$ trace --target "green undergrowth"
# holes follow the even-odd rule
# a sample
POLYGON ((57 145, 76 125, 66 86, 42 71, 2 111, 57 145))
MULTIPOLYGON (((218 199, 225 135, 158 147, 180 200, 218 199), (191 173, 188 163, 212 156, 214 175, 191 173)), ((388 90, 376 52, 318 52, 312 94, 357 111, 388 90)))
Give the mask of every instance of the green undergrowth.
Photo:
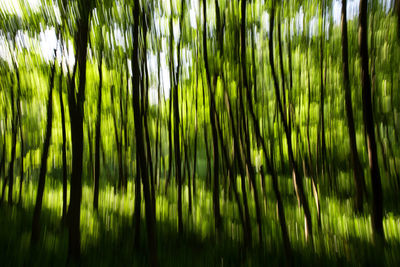
MULTIPOLYGON (((176 187, 173 180, 166 194, 164 190, 164 183, 159 184, 156 208, 158 248, 159 260, 162 266, 282 266, 286 261, 282 244, 280 228, 277 218, 276 203, 272 189, 270 177, 266 176, 266 186, 267 198, 260 193, 260 204, 262 216, 263 243, 259 245, 254 202, 249 201, 252 224, 253 243, 251 248, 244 249, 242 228, 235 199, 224 190, 221 191, 221 212, 223 220, 223 230, 219 235, 215 235, 212 199, 212 193, 206 187, 202 180, 197 180, 197 191, 193 201, 193 209, 190 215, 188 205, 188 189, 186 185, 183 190, 184 234, 178 235, 176 187)), ((304 229, 304 213, 298 207, 291 178, 283 177, 279 180, 284 202, 287 225, 292 246, 295 265, 381 265, 394 266, 400 262, 400 214, 394 209, 385 211, 384 226, 386 242, 384 246, 373 245, 369 204, 364 204, 364 214, 354 214, 348 173, 342 173, 337 176, 337 192, 343 193, 321 195, 321 228, 317 224, 315 200, 309 192, 307 196, 313 218, 313 245, 305 240, 304 229)), ((98 214, 92 210, 93 192, 91 185, 84 185, 81 209, 81 263, 85 266, 148 266, 148 255, 144 215, 145 208, 143 200, 140 245, 135 247, 133 218, 134 204, 134 185, 129 181, 126 194, 115 194, 113 186, 105 184, 101 187, 98 214)), ((62 184, 50 176, 47 180, 44 197, 41 221, 41 239, 36 247, 30 247, 31 223, 35 200, 37 182, 34 178, 23 185, 22 204, 7 205, 7 197, 0 208, 0 256, 3 266, 58 266, 66 264, 68 239, 67 231, 61 223, 62 207, 62 184)), ((247 195, 249 200, 253 198, 253 192, 248 190, 247 195)), ((308 177, 305 181, 305 187, 311 186, 308 177)), ((15 191, 13 197, 18 201, 19 194, 15 191)))

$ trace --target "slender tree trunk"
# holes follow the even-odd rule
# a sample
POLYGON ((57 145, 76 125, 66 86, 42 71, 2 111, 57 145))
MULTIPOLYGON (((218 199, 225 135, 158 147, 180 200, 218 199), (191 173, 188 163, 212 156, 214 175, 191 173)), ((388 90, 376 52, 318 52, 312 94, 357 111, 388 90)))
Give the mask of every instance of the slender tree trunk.
MULTIPOLYGON (((194 95, 195 99, 195 123, 194 142, 194 150, 193 165, 192 184, 193 188, 192 186, 193 201, 195 200, 196 192, 196 177, 197 157, 197 145, 198 125, 198 113, 197 115, 198 109, 198 96, 197 98, 198 92, 198 61, 196 60, 196 87, 194 95)), ((198 47, 196 47, 196 59, 199 59, 198 58, 198 47)))
POLYGON ((22 121, 21 102, 21 89, 19 84, 18 89, 19 89, 18 93, 17 104, 18 102, 17 109, 19 120, 20 140, 20 150, 21 148, 20 155, 21 160, 20 171, 20 176, 19 193, 19 197, 18 204, 21 205, 22 203, 22 189, 24 178, 24 147, 23 128, 22 121))
POLYGON ((134 0, 134 10, 132 10, 134 18, 134 24, 132 30, 133 45, 132 60, 131 59, 133 77, 132 78, 132 101, 134 112, 135 133, 137 153, 139 156, 139 160, 141 176, 143 187, 145 202, 146 226, 148 241, 150 266, 158 266, 156 230, 156 224, 151 197, 149 179, 147 171, 147 163, 145 157, 144 141, 142 124, 140 106, 139 86, 140 74, 138 58, 138 49, 139 45, 138 41, 139 33, 139 23, 140 9, 139 0, 134 0))
POLYGON ((371 96, 371 83, 369 75, 368 43, 367 38, 368 38, 367 23, 367 1, 363 0, 360 0, 359 31, 359 40, 361 63, 361 76, 362 88, 363 110, 363 119, 366 132, 367 145, 369 160, 373 198, 372 226, 374 239, 378 243, 384 240, 383 222, 382 224, 383 216, 382 190, 376 143, 374 128, 373 110, 371 96))
MULTIPOLYGON (((244 240, 246 247, 251 246, 252 240, 251 227, 250 214, 247 200, 247 196, 245 184, 245 180, 246 174, 243 167, 242 150, 238 135, 237 136, 236 125, 233 116, 230 101, 229 95, 228 94, 228 90, 224 90, 225 103, 229 118, 231 123, 234 147, 234 160, 239 169, 241 177, 241 186, 243 202, 244 210, 244 221, 245 225, 244 236, 244 240)), ((235 188, 236 182, 235 175, 233 175, 231 184, 232 183, 235 188)), ((237 200, 238 206, 240 201, 237 200)))
POLYGON ((146 14, 144 13, 143 31, 144 39, 144 59, 145 79, 146 83, 145 88, 145 92, 144 97, 145 95, 144 104, 145 102, 144 112, 142 112, 143 119, 144 125, 144 129, 146 144, 146 149, 147 161, 149 165, 150 181, 150 190, 152 199, 153 207, 153 212, 155 216, 156 210, 155 186, 153 170, 153 164, 151 150, 151 146, 149 134, 148 123, 148 118, 147 118, 149 102, 148 94, 149 82, 149 78, 147 62, 147 41, 146 43, 147 27, 146 14))
POLYGON ((64 105, 62 89, 63 72, 61 67, 61 71, 59 79, 59 94, 60 106, 61 114, 62 136, 62 147, 63 179, 63 189, 62 193, 63 197, 62 214, 62 223, 66 222, 67 210, 67 168, 66 147, 66 138, 65 117, 64 105))
MULTIPOLYGON (((8 192, 8 202, 11 206, 12 205, 13 199, 13 192, 14 172, 14 164, 16 153, 17 132, 18 132, 17 126, 19 122, 18 121, 19 116, 15 117, 15 111, 14 94, 13 89, 11 89, 12 112, 13 115, 12 120, 12 140, 11 161, 9 166, 8 177, 8 185, 9 183, 8 192)), ((19 103, 20 85, 20 79, 19 70, 14 61, 15 70, 16 70, 17 83, 18 95, 16 103, 16 107, 18 114, 19 112, 19 107, 17 107, 21 104, 19 103)), ((4 192, 6 183, 5 182, 3 186, 3 190, 2 199, 4 196, 4 192)))
MULTIPOLYGON (((120 83, 119 97, 120 117, 120 144, 121 164, 121 172, 122 176, 121 183, 123 189, 126 193, 127 187, 127 175, 125 171, 126 170, 125 165, 126 167, 126 154, 122 154, 127 150, 124 150, 124 139, 123 141, 124 135, 124 122, 126 119, 126 117, 124 113, 123 96, 123 87, 124 89, 123 82, 123 69, 121 66, 120 83)), ((126 148, 126 144, 125 142, 125 146, 126 148)))
POLYGON ((54 61, 51 71, 50 84, 48 97, 47 108, 47 120, 45 140, 43 146, 43 150, 41 160, 41 164, 39 178, 38 188, 36 197, 36 201, 34 210, 32 222, 32 226, 31 243, 35 244, 38 242, 40 234, 40 218, 42 206, 42 202, 45 184, 46 175, 47 167, 47 161, 52 131, 52 120, 53 114, 52 99, 53 91, 55 76, 55 63, 54 61))
MULTIPOLYGON (((246 66, 246 44, 245 40, 246 34, 246 0, 241 0, 241 9, 242 13, 241 22, 241 64, 243 80, 243 84, 245 89, 247 93, 247 102, 251 107, 251 113, 254 114, 252 103, 252 98, 250 89, 248 85, 246 66)), ((256 211, 256 215, 258 227, 259 241, 262 245, 263 241, 262 229, 261 214, 260 206, 258 195, 258 191, 255 179, 255 172, 251 162, 250 147, 249 132, 245 130, 245 135, 247 146, 246 152, 246 156, 249 174, 250 180, 252 184, 254 194, 254 198, 256 211)), ((242 104, 242 108, 244 109, 243 104, 243 95, 241 100, 242 104)), ((259 122, 254 120, 253 119, 253 123, 256 124, 259 122)))
POLYGON ((355 203, 354 207, 357 212, 362 212, 363 208, 363 194, 364 174, 358 155, 356 143, 356 139, 354 122, 353 115, 351 93, 350 80, 349 76, 348 53, 347 21, 346 13, 347 5, 347 0, 342 0, 341 22, 342 32, 342 53, 343 75, 343 81, 345 93, 345 99, 346 111, 348 127, 348 132, 350 140, 350 144, 351 160, 353 168, 353 171, 356 188, 355 203))
POLYGON ((169 50, 170 58, 169 63, 170 85, 169 111, 168 132, 169 130, 169 166, 165 184, 165 195, 167 192, 168 186, 171 178, 171 174, 173 166, 172 163, 173 154, 172 149, 173 149, 172 134, 172 108, 173 96, 171 95, 173 90, 175 81, 174 80, 174 76, 173 71, 174 73, 173 48, 173 36, 172 31, 173 33, 172 15, 169 22, 169 26, 171 37, 170 35, 169 42, 169 50))
POLYGON ((269 56, 275 91, 277 105, 279 110, 285 132, 289 155, 289 161, 291 165, 292 169, 292 173, 294 185, 298 200, 299 205, 302 205, 303 207, 305 219, 305 233, 306 239, 313 243, 311 214, 308 203, 305 194, 303 184, 303 178, 298 170, 296 160, 295 162, 292 146, 291 137, 285 117, 281 100, 279 86, 275 71, 274 62, 273 39, 273 31, 275 11, 275 2, 273 2, 272 11, 270 17, 270 28, 269 35, 270 33, 269 46, 269 56))
POLYGON ((311 152, 310 137, 310 115, 311 93, 311 89, 310 74, 308 60, 308 51, 307 54, 307 58, 306 56, 307 64, 307 73, 308 91, 307 122, 307 141, 308 153, 308 157, 309 165, 308 163, 309 175, 311 176, 312 188, 317 210, 317 219, 318 227, 321 228, 321 218, 320 205, 318 191, 318 186, 316 177, 317 177, 313 170, 313 160, 311 152))
POLYGON ((95 128, 96 133, 95 134, 95 162, 94 191, 93 208, 96 212, 98 209, 99 190, 100 170, 100 151, 101 129, 101 113, 102 91, 102 58, 103 60, 102 53, 102 47, 100 50, 99 56, 99 60, 100 60, 98 65, 99 79, 98 95, 97 106, 97 118, 95 128))
MULTIPOLYGON (((321 162, 321 169, 323 177, 326 172, 327 166, 326 168, 327 161, 326 154, 326 146, 325 131, 324 108, 324 96, 325 86, 323 76, 324 73, 323 68, 323 63, 324 56, 323 43, 325 39, 325 5, 324 0, 322 2, 321 15, 323 22, 321 27, 320 52, 320 102, 319 119, 320 129, 319 136, 320 134, 321 156, 320 154, 321 162)), ((331 181, 329 181, 331 186, 331 181)), ((327 63, 324 64, 327 65, 327 63)), ((326 78, 326 72, 325 75, 326 78)))
POLYGON ((215 229, 217 234, 219 234, 221 228, 222 220, 221 222, 219 195, 219 157, 218 138, 215 121, 217 114, 215 104, 214 94, 212 88, 210 73, 208 65, 207 44, 207 25, 206 21, 207 15, 207 11, 206 0, 203 0, 203 17, 205 18, 203 21, 203 52, 206 74, 207 85, 209 89, 210 111, 210 121, 212 133, 213 143, 213 156, 214 160, 213 173, 213 204, 215 225, 215 229))
MULTIPOLYGON (((2 174, 4 179, 3 184, 7 183, 6 182, 5 175, 6 155, 6 142, 7 124, 7 111, 5 108, 4 124, 3 141, 2 158, 0 165, 0 174, 2 174)), ((197 101, 197 96, 196 99, 197 101)))
POLYGON ((114 84, 111 88, 111 98, 112 112, 114 129, 115 139, 117 150, 119 176, 118 183, 118 189, 124 191, 127 189, 124 186, 123 170, 122 157, 122 140, 120 139, 120 135, 118 131, 117 121, 116 114, 114 99, 114 92, 115 88, 114 84))

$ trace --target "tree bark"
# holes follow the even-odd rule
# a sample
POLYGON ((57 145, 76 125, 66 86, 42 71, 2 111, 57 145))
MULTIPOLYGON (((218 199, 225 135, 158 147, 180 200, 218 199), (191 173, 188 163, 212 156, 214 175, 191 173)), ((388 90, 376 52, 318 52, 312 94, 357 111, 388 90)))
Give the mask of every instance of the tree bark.
POLYGON ((210 73, 208 65, 207 42, 207 25, 206 21, 207 15, 206 9, 207 10, 206 0, 203 0, 203 18, 204 16, 203 25, 203 52, 206 74, 206 79, 207 85, 209 89, 210 113, 210 121, 212 133, 213 143, 213 156, 214 160, 213 173, 213 205, 215 225, 215 228, 217 235, 220 231, 221 225, 221 221, 219 197, 219 157, 218 138, 215 121, 215 118, 217 115, 215 104, 214 94, 212 88, 210 73))
POLYGON ((55 75, 55 57, 54 62, 51 71, 50 84, 48 97, 47 108, 47 120, 45 140, 43 146, 43 150, 41 160, 41 164, 39 176, 39 180, 35 206, 33 216, 32 222, 32 226, 31 243, 35 244, 38 242, 40 234, 40 217, 41 213, 43 196, 45 184, 46 175, 47 167, 47 161, 52 131, 52 120, 53 114, 52 99, 54 83, 55 75))
POLYGON ((91 2, 87 6, 82 3, 79 6, 81 15, 77 22, 77 26, 78 31, 76 35, 76 55, 77 63, 74 68, 73 78, 69 82, 69 93, 68 97, 71 128, 72 152, 72 167, 70 191, 70 202, 68 212, 69 239, 68 252, 68 260, 78 261, 80 257, 80 247, 81 243, 80 236, 80 208, 82 196, 82 167, 83 145, 83 128, 84 108, 85 94, 86 72, 87 43, 88 37, 89 19, 91 11, 91 2), (75 76, 77 64, 79 67, 79 84, 77 96, 75 90, 75 76))
POLYGON ((275 2, 273 2, 272 9, 270 17, 270 28, 269 32, 270 36, 269 41, 269 56, 275 91, 275 93, 278 109, 279 110, 286 136, 287 146, 288 146, 289 160, 292 170, 292 175, 295 189, 299 205, 302 205, 304 211, 305 221, 305 233, 306 239, 313 243, 311 214, 309 207, 304 191, 303 182, 303 178, 298 170, 296 161, 295 161, 293 152, 290 132, 286 121, 284 112, 281 101, 279 86, 275 71, 274 62, 273 39, 274 18, 275 14, 275 2))
POLYGON ((343 77, 343 82, 345 93, 345 103, 347 119, 348 127, 348 131, 350 142, 351 161, 352 163, 354 179, 356 187, 356 193, 355 198, 354 207, 357 212, 362 212, 363 208, 363 194, 364 174, 359 158, 357 150, 356 141, 355 129, 353 115, 351 93, 350 80, 349 76, 348 53, 348 46, 347 23, 346 11, 347 7, 347 0, 342 0, 341 20, 342 36, 342 55, 343 77))
POLYGON ((138 58, 138 50, 139 44, 138 40, 139 34, 139 25, 140 7, 139 0, 134 0, 134 8, 132 11, 134 18, 134 24, 132 29, 133 47, 131 65, 132 63, 132 75, 133 73, 132 82, 132 102, 134 113, 135 132, 137 153, 139 157, 140 170, 145 202, 146 226, 148 239, 149 253, 150 265, 154 267, 158 265, 156 231, 156 224, 151 197, 149 180, 146 160, 144 156, 145 155, 143 131, 142 124, 140 106, 139 84, 140 78, 140 74, 138 58))
POLYGON ((95 128, 96 133, 95 134, 95 168, 94 185, 94 189, 93 210, 98 211, 99 188, 100 172, 100 150, 101 128, 101 113, 102 91, 102 59, 103 61, 102 52, 102 47, 100 50, 99 56, 99 60, 100 60, 98 65, 99 79, 98 93, 97 108, 97 118, 95 128))
POLYGON ((375 242, 379 242, 384 240, 383 222, 382 224, 383 216, 382 189, 380 173, 378 162, 378 158, 374 128, 374 123, 373 110, 371 96, 371 83, 369 73, 368 44, 367 15, 367 0, 360 0, 359 29, 359 43, 361 62, 361 76, 362 88, 363 110, 363 119, 366 132, 367 145, 369 160, 373 198, 372 226, 374 239, 375 242))
MULTIPOLYGON (((250 105, 252 114, 254 114, 252 103, 252 98, 250 89, 248 85, 246 65, 246 40, 245 42, 246 34, 246 0, 241 0, 241 15, 242 13, 241 22, 241 64, 243 80, 243 84, 245 89, 247 93, 247 103, 250 105)), ((258 190, 256 185, 255 176, 255 172, 251 162, 250 149, 251 144, 249 138, 250 133, 248 129, 245 133, 245 136, 247 145, 246 154, 246 159, 250 180, 253 188, 255 205, 256 211, 256 216, 258 227, 259 241, 262 245, 263 241, 262 226, 261 217, 261 213, 258 195, 258 190)), ((241 105, 244 112, 243 101, 243 97, 241 93, 241 105)), ((253 120, 253 123, 257 124, 259 122, 253 120)))

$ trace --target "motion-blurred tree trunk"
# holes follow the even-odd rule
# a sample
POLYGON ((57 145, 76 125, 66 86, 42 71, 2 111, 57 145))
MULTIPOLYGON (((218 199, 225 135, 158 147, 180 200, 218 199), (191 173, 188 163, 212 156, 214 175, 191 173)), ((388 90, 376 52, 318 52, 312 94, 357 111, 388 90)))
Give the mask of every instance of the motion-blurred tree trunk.
POLYGON ((116 145, 117 149, 118 165, 118 171, 119 175, 118 184, 117 188, 123 192, 127 189, 124 186, 123 167, 122 160, 123 162, 122 155, 122 141, 120 137, 120 135, 118 131, 117 119, 114 96, 115 91, 115 87, 116 86, 112 85, 111 90, 111 103, 112 107, 111 110, 113 118, 114 132, 116 145))
POLYGON ((214 160, 213 173, 213 203, 215 226, 215 228, 217 235, 220 231, 221 225, 221 221, 219 197, 219 162, 218 137, 216 129, 215 118, 217 115, 215 104, 214 94, 211 83, 210 72, 208 64, 207 45, 207 11, 207 5, 206 0, 203 0, 203 18, 204 16, 203 25, 203 52, 204 60, 206 75, 206 79, 207 85, 209 89, 210 121, 212 131, 213 145, 213 156, 214 160))
MULTIPOLYGON (((12 116, 12 143, 11 156, 11 160, 9 164, 8 175, 8 185, 9 183, 8 192, 8 202, 11 206, 12 202, 13 194, 14 169, 14 163, 16 154, 16 150, 17 134, 18 130, 17 126, 19 122, 18 121, 19 116, 15 114, 15 107, 18 111, 19 109, 19 95, 15 104, 14 95, 14 90, 15 89, 11 88, 12 116)), ((20 76, 19 69, 16 62, 16 59, 13 60, 16 75, 18 95, 20 94, 20 76)), ((1 203, 2 202, 4 197, 6 182, 4 182, 3 186, 2 199, 1 203)))
POLYGON ((94 192, 93 205, 93 209, 97 211, 98 209, 99 188, 100 170, 100 150, 101 128, 101 114, 102 92, 102 62, 103 58, 102 53, 102 45, 100 45, 99 58, 98 68, 99 76, 98 96, 97 105, 97 116, 95 128, 95 162, 94 185, 94 192))
MULTIPOLYGON (((199 75, 198 77, 199 69, 199 65, 198 60, 196 60, 196 84, 194 96, 195 100, 195 118, 194 147, 193 165, 192 184, 192 189, 193 201, 195 200, 196 192, 196 178, 197 158, 197 146, 198 126, 198 81, 199 75)), ((198 49, 199 45, 196 45, 196 59, 199 59, 198 58, 198 49)), ((195 40, 198 40, 199 31, 197 31, 197 39, 195 40)))
POLYGON ((54 57, 54 61, 51 72, 48 97, 47 104, 47 118, 46 133, 43 148, 41 160, 41 164, 39 176, 39 180, 35 206, 33 216, 32 223, 32 227, 31 241, 34 245, 38 242, 40 234, 40 217, 41 213, 43 196, 45 184, 46 175, 47 167, 47 161, 50 142, 52 131, 53 110, 52 103, 53 90, 55 77, 55 65, 56 57, 54 57))
MULTIPOLYGON (((140 107, 140 97, 139 93, 140 87, 140 76, 138 52, 139 44, 139 29, 140 7, 139 0, 135 0, 132 12, 134 21, 132 27, 133 49, 131 57, 132 71, 132 102, 134 113, 135 134, 136 140, 136 153, 138 156, 139 162, 137 162, 139 168, 140 164, 140 173, 143 186, 143 190, 145 201, 146 227, 148 239, 149 257, 150 265, 154 267, 158 265, 156 231, 156 224, 151 196, 147 165, 145 154, 143 130, 140 107)), ((135 187, 140 187, 140 185, 136 183, 135 187)), ((140 207, 135 207, 135 209, 140 207)))
POLYGON ((275 2, 273 2, 272 7, 270 18, 270 27, 269 32, 270 36, 269 41, 269 56, 271 71, 273 78, 276 100, 278 108, 284 129, 286 136, 289 157, 289 161, 292 169, 293 180, 298 202, 298 204, 302 206, 304 211, 305 221, 305 235, 307 240, 313 243, 311 214, 306 196, 304 191, 303 182, 303 178, 298 170, 296 160, 295 162, 293 151, 291 138, 281 100, 279 85, 277 77, 275 72, 274 61, 273 38, 274 21, 275 13, 275 2))
MULTIPOLYGON (((320 150, 320 152, 318 148, 317 157, 317 164, 319 157, 321 164, 321 171, 322 175, 330 175, 327 171, 327 154, 325 134, 325 127, 324 108, 324 104, 325 90, 326 82, 324 85, 324 71, 323 66, 324 62, 324 52, 325 30, 325 4, 326 6, 325 0, 322 0, 321 5, 321 17, 322 21, 320 31, 321 36, 320 37, 320 99, 319 120, 319 124, 320 130, 318 130, 317 146, 320 150)), ((330 185, 332 186, 332 182, 333 181, 329 180, 330 185)), ((326 77, 326 68, 325 70, 325 79, 326 77)), ((325 66, 328 64, 325 62, 325 66)))
MULTIPOLYGON (((249 87, 247 78, 246 59, 246 0, 241 0, 241 15, 242 13, 241 22, 241 66, 243 86, 247 93, 247 102, 250 108, 250 112, 253 119, 253 123, 257 124, 253 108, 251 92, 249 87)), ((251 161, 250 150, 251 145, 249 136, 250 134, 249 128, 247 125, 247 132, 245 129, 246 149, 246 162, 250 179, 253 189, 255 206, 256 210, 256 216, 258 227, 259 241, 262 245, 263 241, 262 226, 261 217, 261 213, 257 187, 255 177, 255 171, 251 161)), ((243 97, 241 92, 241 105, 244 112, 243 97)))
POLYGON ((307 140, 308 160, 308 164, 309 174, 311 178, 312 188, 317 210, 317 219, 318 227, 321 227, 321 216, 320 205, 318 189, 317 179, 317 175, 314 173, 313 168, 313 158, 311 153, 310 134, 310 117, 311 95, 311 83, 309 66, 308 51, 307 52, 306 58, 307 78, 308 95, 307 116, 307 140))
POLYGON ((369 72, 368 40, 367 17, 367 0, 360 0, 359 29, 359 43, 361 62, 361 75, 362 89, 363 111, 363 119, 366 132, 367 145, 369 160, 373 198, 372 226, 374 238, 374 241, 379 243, 384 240, 383 222, 382 224, 383 216, 382 189, 380 173, 378 162, 378 158, 374 128, 374 124, 373 109, 371 97, 371 84, 369 72))
POLYGON ((77 261, 80 257, 80 247, 81 243, 80 236, 80 208, 82 196, 82 167, 83 145, 83 127, 84 109, 85 95, 86 73, 86 62, 89 26, 89 22, 92 5, 92 1, 90 0, 88 4, 86 1, 78 1, 79 16, 77 23, 77 30, 75 42, 76 50, 76 57, 77 62, 75 65, 72 78, 69 82, 68 91, 68 98, 71 129, 72 151, 72 169, 70 187, 70 202, 68 212, 69 241, 68 246, 68 260, 77 261), (79 66, 79 80, 78 91, 75 90, 75 76, 77 66, 79 66))
POLYGON ((24 178, 24 146, 23 127, 22 121, 21 102, 21 89, 19 85, 19 88, 17 100, 18 106, 17 104, 17 109, 19 121, 20 139, 20 161, 21 159, 20 168, 20 172, 19 197, 18 204, 21 205, 22 203, 22 189, 24 178))
POLYGON ((143 40, 144 44, 143 49, 143 62, 144 72, 145 78, 144 76, 143 83, 145 80, 145 86, 143 86, 144 93, 142 96, 142 101, 144 101, 144 106, 142 112, 143 121, 144 125, 144 130, 146 145, 146 158, 149 165, 150 183, 150 189, 153 207, 153 211, 155 216, 156 209, 155 202, 156 202, 155 195, 155 186, 153 170, 153 164, 151 150, 151 145, 149 133, 148 120, 149 96, 148 98, 149 86, 149 79, 147 57, 147 32, 148 24, 147 26, 148 21, 145 9, 142 14, 143 26, 143 40))
POLYGON ((5 175, 6 155, 6 148, 7 142, 6 138, 7 128, 7 109, 4 109, 4 123, 3 138, 2 157, 2 159, 0 163, 0 173, 3 177, 3 184, 7 183, 6 182, 5 175))
MULTIPOLYGON (((178 230, 180 234, 183 234, 183 229, 182 206, 182 188, 181 165, 180 145, 179 128, 180 121, 179 110, 179 93, 178 89, 180 69, 181 64, 180 59, 181 50, 180 52, 183 24, 184 13, 185 5, 185 0, 181 0, 181 15, 179 21, 180 33, 181 35, 178 42, 177 49, 177 66, 176 70, 174 74, 173 101, 174 117, 174 144, 175 158, 176 178, 178 186, 178 230)), ((169 33, 173 35, 173 32, 169 33)))
POLYGON ((63 83, 63 73, 61 63, 60 66, 59 88, 59 94, 60 106, 61 114, 62 136, 62 158, 63 186, 62 193, 63 197, 62 212, 62 222, 64 223, 66 222, 67 214, 67 168, 66 147, 66 137, 65 116, 64 106, 63 95, 63 91, 62 87, 63 83))
POLYGON ((357 212, 362 212, 363 208, 363 194, 364 174, 358 155, 356 141, 355 129, 353 116, 350 81, 349 76, 348 51, 347 19, 346 15, 347 5, 347 0, 342 0, 341 20, 342 36, 342 50, 343 82, 345 93, 345 103, 347 119, 348 127, 348 132, 350 140, 350 146, 351 158, 353 169, 354 178, 356 187, 355 203, 354 207, 357 212))

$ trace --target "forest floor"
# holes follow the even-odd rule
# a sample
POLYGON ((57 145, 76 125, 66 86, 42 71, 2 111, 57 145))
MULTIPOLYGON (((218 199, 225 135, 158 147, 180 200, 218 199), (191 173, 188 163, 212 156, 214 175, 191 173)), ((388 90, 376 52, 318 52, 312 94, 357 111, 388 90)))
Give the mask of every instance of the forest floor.
MULTIPOLYGON (((223 219, 223 233, 215 237, 213 227, 212 195, 199 179, 192 216, 188 214, 187 186, 184 191, 184 234, 180 237, 177 231, 176 192, 173 182, 167 194, 161 193, 157 195, 157 233, 159 262, 164 266, 283 266, 286 260, 282 246, 274 199, 269 179, 267 178, 267 197, 262 201, 263 229, 264 241, 262 245, 258 243, 254 206, 249 206, 252 215, 253 241, 252 248, 244 249, 242 242, 242 230, 234 201, 222 192, 221 211, 223 219)), ((313 227, 314 245, 312 246, 304 240, 303 215, 297 204, 290 179, 280 178, 280 187, 283 193, 288 229, 293 249, 294 264, 300 266, 341 266, 345 265, 400 266, 400 215, 395 197, 385 196, 385 207, 384 226, 386 242, 384 246, 374 246, 372 240, 372 234, 368 204, 364 205, 365 213, 357 215, 353 213, 350 186, 347 173, 338 174, 338 184, 341 194, 331 195, 326 192, 321 192, 321 229, 317 225, 316 218, 313 218, 313 227)), ((24 184, 22 205, 9 206, 6 201, 0 206, 0 258, 1 266, 62 266, 66 264, 68 235, 61 223, 62 203, 62 187, 59 181, 49 178, 45 190, 41 220, 41 239, 36 247, 30 247, 31 225, 37 181, 31 180, 24 184)), ((133 186, 129 182, 127 194, 114 194, 114 187, 107 185, 103 185, 100 192, 99 213, 92 211, 92 187, 84 184, 81 211, 82 266, 148 266, 148 253, 146 241, 145 220, 141 221, 141 241, 138 247, 134 247, 133 203, 134 203, 133 186)), ((309 201, 314 217, 316 213, 314 199, 309 195, 309 201)), ((19 195, 16 191, 13 198, 18 200, 19 195)), ((144 203, 142 209, 142 219, 144 215, 144 203)), ((304 184, 309 187, 309 180, 304 184)), ((253 197, 249 192, 248 197, 253 197)))

